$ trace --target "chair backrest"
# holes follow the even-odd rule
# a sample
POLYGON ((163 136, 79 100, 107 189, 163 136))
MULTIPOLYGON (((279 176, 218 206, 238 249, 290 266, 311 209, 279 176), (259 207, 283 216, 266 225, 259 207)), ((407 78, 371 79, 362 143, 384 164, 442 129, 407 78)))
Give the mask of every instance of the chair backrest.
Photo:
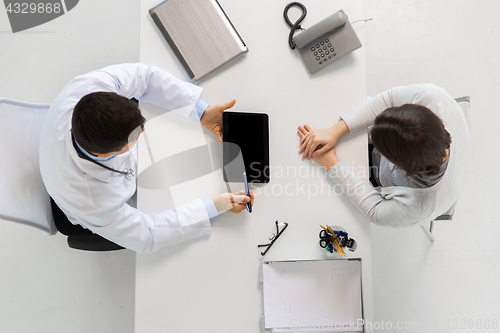
MULTIPOLYGON (((470 133, 471 131, 470 109, 470 98, 469 96, 466 96, 455 99, 455 100, 461 108, 463 112, 469 131, 470 133)), ((457 202, 455 202, 452 206, 447 212, 442 215, 437 217, 435 220, 452 220, 457 202)))
POLYGON ((39 164, 39 143, 42 126, 50 104, 35 104, 6 99, 0 99, 0 129, 1 133, 0 152, 1 159, 0 168, 0 218, 6 220, 24 224, 40 229, 49 234, 55 234, 57 230, 53 221, 49 195, 42 181, 39 164))
POLYGON ((468 126, 469 132, 471 132, 471 125, 470 106, 470 98, 469 96, 465 96, 460 98, 455 99, 458 104, 461 108, 463 112, 464 116, 468 126))

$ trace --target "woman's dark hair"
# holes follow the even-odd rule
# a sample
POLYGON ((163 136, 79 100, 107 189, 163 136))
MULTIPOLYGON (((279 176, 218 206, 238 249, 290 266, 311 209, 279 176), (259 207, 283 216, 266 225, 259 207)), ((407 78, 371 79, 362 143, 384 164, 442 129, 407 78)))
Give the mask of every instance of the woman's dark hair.
POLYGON ((414 104, 406 104, 399 107, 393 107, 386 110, 379 114, 376 118, 371 133, 371 139, 374 146, 384 157, 406 172, 408 177, 418 172, 424 172, 431 175, 437 174, 446 156, 446 149, 450 148, 451 140, 450 134, 445 128, 442 120, 426 107, 414 104))
POLYGON ((107 153, 119 151, 128 144, 129 136, 139 126, 143 127, 145 119, 142 115, 137 103, 122 96, 115 93, 107 92, 95 92, 82 97, 75 107, 73 112, 72 121, 72 133, 74 138, 79 145, 88 152, 97 153, 107 153))

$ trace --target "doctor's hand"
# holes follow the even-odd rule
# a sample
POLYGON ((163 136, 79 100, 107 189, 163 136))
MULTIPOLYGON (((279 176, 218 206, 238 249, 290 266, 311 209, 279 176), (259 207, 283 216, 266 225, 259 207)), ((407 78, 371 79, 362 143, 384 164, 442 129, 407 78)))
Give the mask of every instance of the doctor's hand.
POLYGON ((215 133, 219 142, 222 143, 222 115, 225 110, 233 107, 237 100, 233 99, 233 100, 227 103, 223 104, 219 104, 207 107, 204 112, 200 120, 201 123, 207 128, 215 133))
MULTIPOLYGON (((322 154, 313 156, 314 161, 315 161, 322 166, 328 171, 336 164, 340 161, 339 160, 336 153, 336 149, 332 146, 329 150, 322 154)), ((300 127, 299 126, 299 131, 297 132, 301 138, 301 139, 305 137, 309 133, 306 128, 300 127)))
POLYGON ((303 153, 302 159, 303 158, 311 159, 313 156, 317 156, 325 153, 335 146, 339 138, 349 132, 349 129, 343 119, 341 121, 330 128, 313 130, 310 126, 306 125, 298 127, 298 132, 301 136, 299 143, 301 146, 299 153, 303 153))
POLYGON ((223 193, 213 198, 212 199, 215 205, 218 212, 222 212, 229 211, 236 213, 240 213, 241 211, 246 209, 246 203, 251 202, 253 207, 254 197, 253 191, 250 191, 250 197, 246 196, 244 191, 240 191, 239 193, 233 193, 235 194, 227 193, 223 193))

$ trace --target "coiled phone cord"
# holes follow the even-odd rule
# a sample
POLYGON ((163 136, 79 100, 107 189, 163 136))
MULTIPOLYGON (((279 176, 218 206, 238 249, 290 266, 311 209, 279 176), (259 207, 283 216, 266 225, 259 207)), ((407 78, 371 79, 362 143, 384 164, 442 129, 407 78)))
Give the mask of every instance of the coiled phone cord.
POLYGON ((307 14, 307 10, 306 8, 302 3, 298 2, 292 2, 288 4, 285 6, 283 15, 286 22, 291 28, 288 41, 289 45, 292 50, 295 49, 296 45, 293 41, 293 37, 295 33, 297 29, 305 30, 299 25, 303 21, 307 14), (302 10, 302 14, 298 20, 294 23, 292 23, 288 17, 288 10, 293 6, 297 6, 301 8, 302 10))

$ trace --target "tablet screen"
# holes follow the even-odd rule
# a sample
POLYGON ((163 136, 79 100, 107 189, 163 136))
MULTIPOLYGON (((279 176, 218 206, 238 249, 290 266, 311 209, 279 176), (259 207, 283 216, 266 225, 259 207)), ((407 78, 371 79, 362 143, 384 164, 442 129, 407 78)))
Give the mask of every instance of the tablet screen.
POLYGON ((269 134, 268 115, 260 113, 238 112, 230 112, 228 111, 223 113, 223 139, 224 143, 223 148, 224 180, 227 182, 243 182, 243 172, 246 172, 248 182, 257 183, 268 183, 270 179, 269 174, 269 134), (241 156, 243 159, 242 163, 238 163, 238 158, 241 162, 241 156))

